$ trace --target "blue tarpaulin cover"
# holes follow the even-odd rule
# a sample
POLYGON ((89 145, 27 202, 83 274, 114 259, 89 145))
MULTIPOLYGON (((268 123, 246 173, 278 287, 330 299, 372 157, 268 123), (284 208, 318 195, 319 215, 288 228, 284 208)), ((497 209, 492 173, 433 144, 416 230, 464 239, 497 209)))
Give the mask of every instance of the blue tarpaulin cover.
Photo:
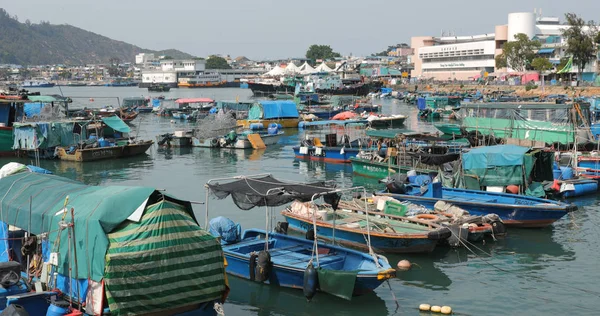
POLYGON ((263 111, 263 119, 288 118, 298 118, 299 114, 296 107, 296 103, 292 101, 260 101, 263 111))
POLYGON ((24 111, 26 116, 29 117, 35 116, 40 114, 44 104, 40 103, 25 103, 24 106, 24 111))
POLYGON ((491 146, 475 148, 471 150, 463 155, 463 165, 464 169, 480 169, 489 168, 497 166, 519 166, 524 164, 524 156, 529 150, 529 148, 515 145, 499 145, 497 146, 491 146))

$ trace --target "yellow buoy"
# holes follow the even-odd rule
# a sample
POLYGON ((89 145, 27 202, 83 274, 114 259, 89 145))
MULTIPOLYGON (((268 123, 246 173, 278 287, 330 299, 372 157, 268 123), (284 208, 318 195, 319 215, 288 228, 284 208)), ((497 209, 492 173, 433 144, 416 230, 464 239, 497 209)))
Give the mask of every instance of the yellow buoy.
POLYGON ((452 308, 449 306, 443 306, 441 309, 441 313, 447 315, 452 313, 452 308))
POLYGON ((419 309, 421 311, 429 311, 430 309, 430 305, 428 304, 420 304, 419 309))
POLYGON ((439 306, 431 306, 431 312, 438 313, 442 312, 441 311, 441 307, 439 306))

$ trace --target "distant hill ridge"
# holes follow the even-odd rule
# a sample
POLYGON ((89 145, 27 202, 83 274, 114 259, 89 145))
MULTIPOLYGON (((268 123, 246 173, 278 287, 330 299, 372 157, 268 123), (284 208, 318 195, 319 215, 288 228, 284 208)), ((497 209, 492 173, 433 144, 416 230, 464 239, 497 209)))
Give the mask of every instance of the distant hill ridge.
POLYGON ((34 24, 28 21, 21 23, 9 15, 5 10, 0 8, 0 64, 42 65, 53 64, 81 65, 85 64, 108 63, 110 58, 117 58, 123 62, 133 62, 136 54, 141 53, 154 53, 158 56, 167 55, 177 59, 192 58, 192 55, 173 49, 158 51, 144 49, 134 45, 119 41, 69 25, 55 25, 45 22, 34 24))

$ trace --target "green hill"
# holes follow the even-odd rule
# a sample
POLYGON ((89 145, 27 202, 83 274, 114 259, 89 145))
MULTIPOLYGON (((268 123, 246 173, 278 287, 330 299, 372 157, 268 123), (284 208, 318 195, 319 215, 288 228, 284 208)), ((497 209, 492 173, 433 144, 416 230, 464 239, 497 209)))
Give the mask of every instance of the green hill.
POLYGON ((21 23, 9 15, 5 10, 0 8, 0 64, 42 65, 49 64, 61 64, 76 65, 100 63, 107 63, 112 58, 117 58, 123 62, 134 62, 135 55, 139 53, 154 53, 158 55, 166 55, 176 58, 192 58, 192 55, 173 49, 161 51, 155 51, 141 48, 137 46, 108 38, 104 36, 69 25, 55 25, 45 22, 34 24, 28 21, 21 23))

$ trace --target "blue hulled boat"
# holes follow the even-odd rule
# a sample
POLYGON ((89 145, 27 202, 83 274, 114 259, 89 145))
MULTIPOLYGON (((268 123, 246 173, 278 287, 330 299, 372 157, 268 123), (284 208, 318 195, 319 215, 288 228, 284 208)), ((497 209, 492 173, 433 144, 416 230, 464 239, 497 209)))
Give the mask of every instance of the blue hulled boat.
POLYGON ((349 148, 337 146, 333 147, 325 147, 312 146, 308 147, 298 146, 293 147, 295 158, 309 160, 333 163, 351 163, 350 159, 357 156, 360 151, 358 148, 349 148))
MULTIPOLYGON (((228 264, 226 272, 242 278, 284 287, 304 289, 306 298, 312 298, 307 293, 316 291, 318 282, 320 290, 346 299, 372 291, 385 281, 395 275, 395 270, 391 268, 385 257, 353 250, 316 241, 316 233, 312 241, 285 235, 287 228, 278 225, 280 233, 251 229, 241 234, 241 227, 228 219, 219 217, 210 221, 210 233, 220 238, 228 264)), ((248 210, 258 206, 266 206, 268 220, 271 216, 268 207, 281 206, 296 200, 307 202, 321 196, 334 196, 339 192, 326 182, 303 183, 293 182, 283 182, 268 175, 257 175, 211 180, 205 186, 216 198, 223 199, 231 195, 234 202, 240 209, 248 210)), ((206 210, 208 219, 208 204, 206 210)))
POLYGON ((446 202, 461 208, 473 215, 485 215, 493 213, 497 214, 506 226, 531 227, 545 227, 560 219, 568 213, 577 209, 576 205, 552 200, 520 195, 463 189, 442 188, 441 182, 428 183, 426 192, 422 193, 420 187, 408 187, 407 192, 414 192, 414 195, 408 194, 398 194, 381 192, 377 195, 388 195, 398 200, 416 203, 434 210, 435 204, 440 201, 446 202))
MULTIPOLYGON (((384 258, 378 258, 379 268, 376 264, 372 256, 366 253, 326 244, 318 243, 319 255, 319 265, 320 269, 345 272, 357 271, 352 296, 361 295, 372 291, 385 281, 395 275, 395 271, 384 258)), ((306 267, 312 261, 316 266, 316 261, 313 255, 313 241, 275 233, 268 233, 268 250, 272 262, 270 275, 265 283, 284 287, 301 289, 304 285, 304 275, 306 267)), ((266 243, 266 235, 265 231, 251 229, 244 232, 240 242, 222 247, 228 263, 227 273, 250 280, 254 280, 250 270, 252 254, 264 250, 266 243)))

